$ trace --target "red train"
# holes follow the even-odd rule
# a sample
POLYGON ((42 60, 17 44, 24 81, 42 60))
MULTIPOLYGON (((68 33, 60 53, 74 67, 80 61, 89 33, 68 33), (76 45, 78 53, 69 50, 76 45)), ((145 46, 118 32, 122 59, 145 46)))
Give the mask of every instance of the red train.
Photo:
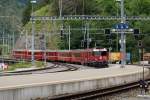
MULTIPOLYGON (((45 56, 47 61, 57 61, 73 63, 86 64, 86 65, 101 66, 99 65, 107 66, 108 62, 108 57, 109 59, 107 49, 103 48, 104 49, 99 49, 93 48, 93 49, 77 50, 48 50, 45 51, 41 50, 34 50, 34 56, 35 60, 44 60, 44 53, 47 55, 45 56)), ((17 59, 22 59, 31 60, 31 54, 32 50, 13 50, 13 54, 12 56, 17 59)))

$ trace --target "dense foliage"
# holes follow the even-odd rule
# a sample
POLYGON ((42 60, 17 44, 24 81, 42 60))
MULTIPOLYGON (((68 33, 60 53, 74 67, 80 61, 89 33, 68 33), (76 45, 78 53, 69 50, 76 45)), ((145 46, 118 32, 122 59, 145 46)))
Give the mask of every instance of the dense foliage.
POLYGON ((25 3, 20 2, 20 0, 0 0, 0 49, 2 50, 1 54, 8 54, 11 49, 13 46, 13 41, 12 37, 14 36, 14 39, 15 41, 15 37, 18 37, 18 35, 21 29, 22 23, 21 21, 22 17, 22 12, 24 8, 25 4, 25 3), (13 34, 14 32, 14 35, 13 34))
MULTIPOLYGON (((115 0, 62 0, 62 15, 91 15, 110 16, 119 16, 120 14, 120 3, 115 0)), ((125 12, 126 16, 149 16, 150 14, 150 0, 125 0, 125 12)), ((71 28, 84 28, 86 24, 89 24, 89 28, 98 28, 100 29, 111 28, 116 24, 120 22, 116 21, 88 21, 85 20, 81 21, 64 21, 57 23, 57 24, 59 28, 62 24, 65 28, 66 27, 71 24, 71 28)), ((143 42, 144 48, 146 52, 150 52, 150 22, 148 21, 127 21, 127 23, 129 23, 130 28, 139 28, 141 32, 144 36, 145 37, 141 38, 143 42)), ((103 31, 89 31, 90 35, 90 37, 92 40, 90 44, 90 48, 95 46, 100 47, 107 47, 108 49, 110 43, 108 41, 105 36, 103 31), (95 33, 99 33, 100 34, 95 34, 95 33)), ((51 13, 47 15, 55 15, 59 16, 59 12, 60 8, 59 1, 61 0, 40 0, 35 7, 35 11, 46 6, 44 5, 46 5, 50 6, 46 8, 45 13, 49 13, 48 12, 50 8, 51 13)), ((84 38, 86 34, 83 30, 73 31, 72 29, 71 34, 71 49, 77 49, 84 48, 81 46, 81 42, 84 38)), ((138 52, 137 40, 135 39, 134 38, 133 34, 127 34, 127 52, 136 53, 138 52)), ((68 49, 68 35, 64 34, 61 41, 60 46, 61 49, 68 49)), ((117 36, 116 34, 113 34, 112 39, 113 37, 112 44, 113 51, 118 51, 120 46, 119 45, 118 41, 117 36)), ((31 4, 28 4, 28 5, 24 13, 24 17, 23 22, 25 24, 29 21, 25 18, 30 16, 31 12, 31 4)), ((43 14, 46 15, 48 14, 43 14)))
POLYGON ((0 17, 0 29, 1 31, 0 31, 2 34, 2 29, 5 33, 5 34, 12 33, 12 31, 14 32, 19 31, 17 30, 21 27, 21 23, 22 11, 25 5, 22 3, 18 1, 20 0, 0 0, 0 16, 4 16, 4 17, 0 17), (6 15, 8 17, 5 17, 6 15))

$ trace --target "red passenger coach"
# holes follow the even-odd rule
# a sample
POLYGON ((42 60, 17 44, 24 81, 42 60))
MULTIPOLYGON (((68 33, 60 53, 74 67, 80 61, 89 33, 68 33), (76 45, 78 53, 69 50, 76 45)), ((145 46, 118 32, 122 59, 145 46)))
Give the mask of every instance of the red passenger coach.
POLYGON ((74 50, 70 51, 72 56, 71 61, 73 63, 75 63, 84 64, 86 57, 85 56, 85 52, 86 54, 85 50, 74 50))
POLYGON ((27 59, 28 57, 28 51, 26 50, 13 50, 13 52, 12 56, 17 59, 27 59))
POLYGON ((57 53, 58 53, 57 58, 58 56, 58 61, 69 62, 71 62, 72 56, 70 51, 66 50, 58 50, 57 53))
MULTIPOLYGON (((58 61, 58 52, 54 50, 49 50, 47 51, 46 52, 46 57, 47 61, 58 61)), ((44 56, 43 54, 43 58, 44 60, 44 56)))
MULTIPOLYGON (((21 50, 17 49, 19 50, 13 50, 13 52, 12 56, 17 59, 20 59, 31 60, 32 50, 28 50, 20 49, 21 50)), ((35 60, 42 60, 43 58, 44 52, 41 50, 34 50, 34 56, 35 60)))
MULTIPOLYGON (((108 63, 108 53, 106 49, 105 48, 101 49, 93 48, 95 49, 91 49, 75 50, 45 50, 47 51, 39 50, 34 50, 34 56, 35 60, 42 60, 46 57, 46 60, 49 61, 58 61, 72 63, 86 64, 87 65, 98 66, 102 65, 106 66, 108 63), (44 52, 46 55, 44 58, 44 52)), ((32 50, 14 50, 13 53, 13 57, 17 59, 24 59, 31 60, 32 50)))

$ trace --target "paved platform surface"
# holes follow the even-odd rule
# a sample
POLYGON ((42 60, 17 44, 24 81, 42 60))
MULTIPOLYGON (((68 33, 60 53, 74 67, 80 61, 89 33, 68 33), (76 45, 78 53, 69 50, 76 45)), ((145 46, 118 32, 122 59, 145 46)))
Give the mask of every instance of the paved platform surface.
MULTIPOLYGON (((98 79, 110 77, 121 76, 125 75, 138 73, 143 71, 143 68, 138 66, 126 65, 126 67, 124 68, 120 68, 120 65, 114 65, 114 67, 107 68, 101 69, 91 69, 76 71, 70 72, 52 73, 41 74, 37 74, 14 76, 6 76, 0 77, 0 90, 14 89, 19 88, 29 87, 36 86, 41 86, 45 85, 56 84, 68 82, 81 81, 87 80, 98 79)), ((148 71, 148 69, 145 69, 145 71, 148 71)))

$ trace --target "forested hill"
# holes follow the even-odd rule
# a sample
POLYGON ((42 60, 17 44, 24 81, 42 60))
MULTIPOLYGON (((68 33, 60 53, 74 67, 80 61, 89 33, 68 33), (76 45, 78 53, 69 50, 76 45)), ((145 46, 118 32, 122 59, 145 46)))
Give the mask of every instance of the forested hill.
POLYGON ((21 28, 22 24, 21 20, 22 18, 22 13, 25 6, 25 2, 23 2, 20 0, 0 0, 0 16, 4 16, 2 17, 0 17, 0 33, 5 32, 5 35, 10 34, 14 32, 17 33, 17 30, 18 32, 21 28), (8 17, 5 17, 6 16, 8 17))
MULTIPOLYGON (((115 0, 62 0, 62 15, 91 15, 110 16, 120 16, 120 3, 115 0)), ((84 21, 67 21, 57 22, 59 21, 53 22, 48 22, 48 23, 45 28, 49 31, 50 31, 54 33, 60 33, 60 28, 62 24, 65 28, 67 25, 71 25, 72 28, 81 28, 85 27, 85 24, 89 23, 89 27, 92 28, 97 28, 102 29, 107 28, 111 28, 116 24, 120 22, 118 21, 89 21, 82 20, 84 21)), ((125 2, 125 15, 128 16, 150 16, 150 0, 124 0, 125 2)), ((38 3, 34 5, 34 14, 38 16, 59 16, 59 1, 61 0, 39 0, 36 2, 38 3)), ((142 35, 143 33, 144 37, 140 39, 142 39, 145 50, 145 52, 150 52, 150 21, 127 21, 128 24, 129 22, 129 27, 132 28, 139 28, 142 35)), ((91 40, 90 46, 91 48, 96 46, 99 47, 106 47, 106 48, 110 47, 110 44, 103 33, 104 32, 98 31, 90 31, 90 37, 92 41, 91 40), (93 34, 95 33, 101 33, 99 34, 93 34)), ((85 34, 85 32, 81 31, 71 31, 71 49, 79 49, 83 48, 80 41, 84 40, 85 34)), ((138 50, 137 41, 132 34, 128 34, 127 37, 127 52, 136 53, 137 56, 138 50)), ((27 28, 30 32, 31 30, 31 22, 29 22, 29 20, 31 13, 31 4, 28 2, 26 9, 24 11, 23 18, 22 23, 23 21, 24 28, 27 28)), ((59 49, 68 49, 68 36, 65 34, 62 38, 58 38, 56 43, 59 49)), ((113 34, 112 39, 112 43, 113 50, 111 51, 119 51, 120 46, 118 42, 117 35, 113 34)), ((39 29, 34 31, 39 31, 39 32, 43 30, 43 26, 42 22, 38 21, 35 25, 36 29, 39 29)), ((53 44, 50 41, 51 45, 53 44)), ((60 37, 59 35, 56 37, 60 37)))

